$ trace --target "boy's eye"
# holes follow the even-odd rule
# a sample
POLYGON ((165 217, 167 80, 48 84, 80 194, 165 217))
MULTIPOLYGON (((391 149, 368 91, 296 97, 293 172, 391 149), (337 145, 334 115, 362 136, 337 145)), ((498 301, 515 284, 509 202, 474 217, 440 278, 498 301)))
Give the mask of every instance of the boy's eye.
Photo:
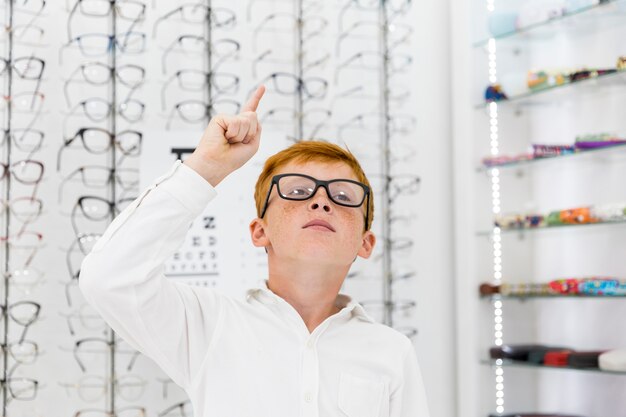
POLYGON ((311 195, 312 191, 313 190, 307 187, 293 187, 288 191, 287 195, 291 197, 307 197, 311 195))
POLYGON ((344 193, 336 193, 338 194, 333 195, 333 200, 341 202, 349 203, 352 202, 352 198, 348 195, 344 193))

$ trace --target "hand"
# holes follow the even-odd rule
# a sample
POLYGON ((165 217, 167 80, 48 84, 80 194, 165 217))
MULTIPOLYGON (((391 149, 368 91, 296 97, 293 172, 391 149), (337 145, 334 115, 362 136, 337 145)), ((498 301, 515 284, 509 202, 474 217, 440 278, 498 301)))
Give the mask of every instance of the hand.
POLYGON ((244 106, 241 113, 235 116, 225 115, 217 115, 212 118, 204 132, 199 144, 191 156, 183 162, 201 175, 214 187, 228 175, 242 166, 256 153, 259 147, 262 128, 257 117, 256 110, 265 91, 265 87, 260 85, 244 106))

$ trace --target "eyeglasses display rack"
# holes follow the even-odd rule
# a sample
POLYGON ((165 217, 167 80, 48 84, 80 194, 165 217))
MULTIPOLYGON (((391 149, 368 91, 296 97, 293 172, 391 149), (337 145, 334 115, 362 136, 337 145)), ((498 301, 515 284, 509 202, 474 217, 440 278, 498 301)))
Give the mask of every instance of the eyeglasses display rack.
POLYGON ((65 82, 66 98, 70 109, 63 122, 65 140, 58 152, 57 171, 68 173, 74 160, 82 163, 69 174, 60 174, 64 177, 59 195, 78 193, 70 215, 74 241, 67 252, 67 264, 72 278, 64 285, 70 313, 62 313, 67 319, 71 335, 78 338, 70 349, 83 375, 74 382, 58 382, 61 387, 76 389, 81 400, 86 402, 103 401, 102 408, 84 407, 76 411, 76 416, 92 412, 116 415, 121 412, 130 415, 146 414, 145 408, 132 403, 138 398, 127 398, 120 404, 120 393, 135 383, 141 391, 143 386, 133 375, 119 372, 120 357, 132 354, 127 370, 133 368, 139 352, 121 347, 121 340, 104 322, 89 326, 95 319, 82 298, 78 285, 80 264, 109 224, 134 198, 138 184, 137 171, 123 166, 133 157, 139 156, 143 134, 132 127, 144 117, 145 104, 132 97, 145 80, 145 69, 129 62, 129 55, 143 54, 145 47, 145 35, 137 30, 145 19, 146 5, 139 1, 87 2, 79 0, 72 3, 67 17, 68 43, 61 51, 61 65, 79 65, 78 69, 66 73, 82 75, 83 80, 70 78, 65 82), (74 100, 80 99, 78 106, 70 103, 70 98, 74 100), (81 83, 81 88, 73 87, 74 83, 81 83), (97 386, 102 390, 95 396, 97 386))
POLYGON ((36 325, 40 317, 41 305, 31 298, 33 290, 43 282, 43 273, 36 269, 33 262, 43 242, 43 235, 30 229, 29 225, 41 217, 43 202, 37 195, 38 187, 43 178, 44 166, 42 162, 31 158, 41 149, 44 133, 35 128, 40 115, 44 97, 40 90, 45 64, 35 51, 30 51, 29 56, 20 56, 23 47, 16 33, 20 33, 22 15, 27 15, 33 25, 44 9, 46 3, 23 5, 10 0, 4 3, 4 24, 6 36, 2 50, 4 86, 3 103, 4 119, 0 150, 1 162, 0 188, 4 189, 0 200, 2 211, 0 240, 3 284, 2 289, 2 382, 0 386, 2 399, 2 416, 11 416, 14 404, 35 399, 41 386, 40 380, 32 378, 30 365, 35 364, 39 358, 40 349, 38 343, 26 337, 31 326, 36 325), (34 90, 30 90, 32 82, 36 82, 34 90), (19 91, 27 85, 28 91, 19 91))

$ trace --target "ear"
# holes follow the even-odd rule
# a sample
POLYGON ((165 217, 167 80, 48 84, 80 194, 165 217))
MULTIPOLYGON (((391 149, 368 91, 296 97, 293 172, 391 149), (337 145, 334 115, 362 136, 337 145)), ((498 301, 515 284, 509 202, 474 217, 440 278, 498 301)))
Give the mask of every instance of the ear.
POLYGON ((357 254, 361 257, 365 259, 369 258, 373 251, 376 242, 376 238, 373 232, 367 230, 363 235, 362 239, 362 243, 357 254))
POLYGON ((265 232, 264 227, 264 222, 261 218, 256 218, 250 223, 249 228, 252 242, 255 247, 266 247, 270 245, 270 242, 265 232))

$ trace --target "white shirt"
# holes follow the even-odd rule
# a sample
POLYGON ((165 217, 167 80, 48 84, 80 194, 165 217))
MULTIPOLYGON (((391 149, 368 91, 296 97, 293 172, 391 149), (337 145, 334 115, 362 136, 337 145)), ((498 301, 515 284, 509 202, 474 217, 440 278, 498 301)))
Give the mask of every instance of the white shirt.
POLYGON ((239 300, 210 289, 191 286, 169 280, 164 276, 164 264, 182 244, 190 224, 216 195, 214 188, 191 168, 177 161, 167 174, 159 178, 114 220, 82 263, 79 284, 86 299, 117 333, 131 345, 152 359, 189 395, 196 417, 428 417, 425 393, 415 351, 409 339, 398 331, 373 321, 358 303, 340 293, 336 302, 341 311, 327 318, 311 334, 296 310, 284 300, 269 290, 265 282, 249 291, 245 300, 239 300))

